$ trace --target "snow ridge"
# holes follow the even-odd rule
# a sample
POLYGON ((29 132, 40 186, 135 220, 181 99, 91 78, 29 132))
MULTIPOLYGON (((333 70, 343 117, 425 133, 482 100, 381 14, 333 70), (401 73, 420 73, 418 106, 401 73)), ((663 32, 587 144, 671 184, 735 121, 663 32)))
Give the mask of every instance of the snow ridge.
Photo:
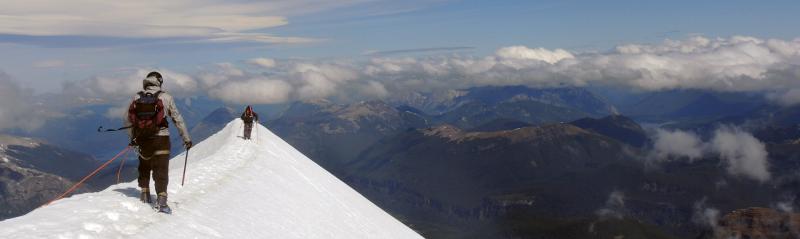
POLYGON ((237 119, 229 123, 224 129, 195 146, 190 152, 185 187, 179 186, 183 169, 184 153, 175 156, 170 163, 170 184, 168 189, 173 215, 155 213, 149 206, 139 202, 136 181, 114 185, 101 192, 75 195, 34 211, 26 215, 0 222, 0 234, 5 238, 252 238, 423 238, 418 234, 395 219, 319 166, 261 125, 254 127, 253 141, 241 140, 243 122, 237 119))

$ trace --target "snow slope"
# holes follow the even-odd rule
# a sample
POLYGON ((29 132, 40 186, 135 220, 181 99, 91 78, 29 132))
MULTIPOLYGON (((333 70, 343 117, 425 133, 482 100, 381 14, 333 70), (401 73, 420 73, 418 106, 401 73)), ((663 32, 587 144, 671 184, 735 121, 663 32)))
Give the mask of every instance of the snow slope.
POLYGON ((75 195, 34 211, 26 215, 0 222, 0 237, 5 238, 254 238, 422 238, 418 234, 392 217, 262 126, 255 127, 252 141, 241 140, 242 121, 237 119, 231 122, 222 130, 194 147, 190 152, 185 187, 180 186, 184 154, 177 155, 171 162, 170 171, 169 197, 173 215, 155 213, 149 206, 139 202, 136 182, 120 183, 100 192, 75 195))

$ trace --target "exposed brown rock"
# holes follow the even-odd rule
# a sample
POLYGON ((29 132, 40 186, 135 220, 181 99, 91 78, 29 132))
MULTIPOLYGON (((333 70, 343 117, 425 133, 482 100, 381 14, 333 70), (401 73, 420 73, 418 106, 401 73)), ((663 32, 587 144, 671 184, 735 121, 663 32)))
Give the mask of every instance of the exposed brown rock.
POLYGON ((725 215, 720 221, 720 227, 714 238, 722 238, 726 239, 730 238, 771 239, 791 239, 800 238, 800 214, 794 213, 781 212, 767 208, 762 208, 752 207, 754 208, 739 209, 725 215))

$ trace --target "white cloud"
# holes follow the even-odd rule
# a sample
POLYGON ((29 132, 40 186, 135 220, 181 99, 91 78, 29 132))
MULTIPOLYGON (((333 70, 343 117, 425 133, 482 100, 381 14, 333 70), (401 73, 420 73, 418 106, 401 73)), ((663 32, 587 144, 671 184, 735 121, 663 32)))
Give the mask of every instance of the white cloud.
POLYGON ((782 201, 777 203, 772 207, 782 212, 793 213, 794 211, 794 205, 793 200, 789 200, 785 201, 782 201))
POLYGON ((654 90, 676 88, 705 88, 721 90, 753 90, 762 89, 770 86, 757 84, 759 80, 766 79, 764 76, 769 66, 782 62, 781 57, 770 51, 768 47, 751 42, 737 43, 731 39, 714 42, 721 46, 696 49, 690 44, 690 50, 680 48, 668 50, 651 50, 656 52, 654 53, 609 55, 608 62, 596 62, 599 67, 617 68, 621 71, 629 71, 633 74, 627 83, 643 89, 654 90))
POLYGON ((284 81, 265 78, 255 78, 250 80, 240 81, 234 81, 228 82, 218 87, 213 88, 209 90, 209 95, 214 98, 222 100, 226 102, 241 104, 269 104, 286 102, 292 90, 292 86, 284 81))
MULTIPOLYGON (((362 62, 345 59, 311 60, 293 60, 280 64, 273 64, 274 60, 265 58, 250 59, 246 63, 268 68, 266 75, 277 75, 293 86, 292 99, 322 98, 329 97, 351 98, 355 96, 366 97, 390 97, 395 94, 424 91, 440 91, 486 85, 525 85, 535 87, 602 85, 617 85, 646 90, 659 90, 680 88, 734 91, 771 92, 770 98, 787 105, 800 103, 800 85, 800 71, 791 66, 800 64, 800 40, 790 41, 737 36, 728 38, 691 37, 685 40, 666 40, 660 44, 644 45, 623 45, 613 51, 604 53, 578 54, 559 49, 549 49, 515 46, 498 49, 495 54, 481 57, 454 55, 411 57, 374 57, 362 62)), ((198 77, 207 86, 221 83, 228 79, 237 77, 204 74, 198 77)), ((660 148, 666 153, 675 152, 694 158, 701 154, 696 147, 688 151, 671 149, 666 145, 660 148)))
POLYGON ((287 1, 223 1, 219 0, 201 1, 178 0, 174 1, 157 1, 153 0, 131 1, 108 1, 78 0, 66 2, 60 1, 21 1, 0 0, 4 12, 0 16, 0 34, 36 36, 92 36, 134 38, 182 38, 203 39, 214 42, 304 43, 315 40, 307 38, 274 36, 256 31, 288 24, 287 15, 298 14, 307 14, 352 5, 363 1, 360 0, 334 1, 309 0, 287 1))
POLYGON ((66 63, 62 60, 58 60, 50 59, 52 60, 48 60, 38 61, 33 63, 33 66, 37 68, 52 68, 63 67, 65 64, 66 63))
POLYGON ((368 81, 367 83, 362 86, 362 88, 361 92, 365 95, 377 98, 383 98, 389 95, 389 93, 384 86, 384 85, 378 82, 374 81, 368 81))
POLYGON ((237 68, 228 62, 223 64, 218 64, 213 67, 209 67, 208 70, 203 71, 196 74, 198 80, 200 84, 203 88, 208 89, 216 86, 221 83, 244 76, 245 72, 237 68))
POLYGON ((137 77, 133 74, 125 74, 127 75, 104 76, 96 76, 83 80, 64 83, 64 92, 67 96, 83 98, 84 99, 112 99, 122 97, 127 97, 131 96, 136 92, 142 89, 142 83, 143 75, 141 78, 137 77))
POLYGON ((111 119, 122 119, 125 117, 126 113, 129 108, 129 102, 125 102, 124 104, 119 106, 113 107, 108 109, 104 114, 105 117, 111 119))
POLYGON ((714 136, 710 143, 710 147, 722 157, 726 163, 727 171, 731 174, 745 176, 763 182, 770 179, 770 173, 768 170, 768 155, 764 144, 750 134, 734 127, 721 127, 715 131, 714 136))
MULTIPOLYGON (((269 58, 254 58, 242 62, 259 67, 244 67, 230 63, 221 63, 201 68, 196 72, 182 72, 160 69, 165 78, 165 89, 178 97, 206 94, 230 103, 243 102, 247 100, 228 92, 246 92, 250 95, 257 95, 255 102, 279 102, 290 100, 317 98, 357 99, 362 98, 385 98, 415 92, 444 91, 484 85, 524 85, 536 87, 579 86, 598 84, 620 85, 646 90, 685 88, 725 91, 744 91, 767 92, 770 99, 785 105, 800 103, 800 59, 800 40, 760 39, 749 37, 711 38, 693 37, 685 40, 667 40, 659 44, 645 45, 623 45, 610 52, 578 54, 558 49, 552 50, 519 46, 502 48, 487 56, 444 55, 415 57, 376 57, 363 61, 351 59, 295 59, 277 62, 269 58), (264 90, 271 96, 264 96, 257 92, 258 88, 243 90, 244 82, 276 88, 264 90)), ((86 98, 94 102, 110 102, 128 98, 141 88, 141 80, 150 69, 140 67, 64 84, 64 93, 69 96, 86 98)), ((696 159, 713 150, 709 148, 693 134, 679 131, 657 131, 653 154, 661 159, 674 156, 696 159)), ((760 174, 737 174, 744 176, 760 174)))
MULTIPOLYGON (((231 63, 223 62, 205 68, 200 72, 189 74, 166 69, 157 69, 164 77, 164 90, 179 98, 203 94, 230 103, 271 104, 284 102, 288 100, 305 99, 343 96, 386 97, 389 93, 382 83, 375 81, 356 82, 349 84, 360 76, 353 66, 342 63, 293 62, 283 65, 273 74, 265 74, 261 72, 250 72, 231 63)), ((63 93, 67 96, 84 102, 105 103, 128 99, 136 92, 142 90, 142 79, 153 69, 135 68, 108 75, 96 76, 85 80, 68 82, 64 85, 63 93)), ((115 117, 120 110, 115 109, 105 113, 109 117, 115 117)))
POLYGON ((176 97, 183 97, 196 94, 199 88, 197 81, 192 77, 186 74, 167 69, 151 69, 137 68, 130 70, 126 70, 109 75, 95 76, 84 80, 68 82, 64 83, 63 90, 63 94, 69 97, 84 99, 90 99, 97 102, 104 102, 122 99, 127 99, 133 96, 137 92, 143 89, 142 81, 149 72, 153 71, 157 71, 161 73, 164 80, 163 89, 176 97))
POLYGON ((230 81, 239 81, 248 80, 260 77, 260 75, 255 73, 249 72, 232 63, 225 62, 215 64, 209 67, 203 67, 201 72, 195 73, 196 77, 203 89, 208 90, 219 86, 230 81))
POLYGON ((204 88, 209 88, 217 85, 230 79, 229 78, 229 77, 225 75, 212 72, 201 72, 203 73, 198 73, 197 78, 198 80, 204 88))
POLYGON ((316 42, 323 41, 323 39, 319 39, 300 37, 283 37, 259 33, 225 33, 221 34, 216 34, 212 36, 206 40, 207 42, 226 43, 249 42, 259 43, 280 44, 291 44, 312 43, 316 42))
POLYGON ((789 106, 800 104, 800 89, 787 89, 789 90, 778 92, 773 92, 768 94, 767 97, 777 102, 782 105, 789 106))
POLYGON ((615 190, 610 193, 608 197, 604 207, 598 210, 594 213, 602 219, 606 219, 610 218, 621 219, 624 217, 625 211, 625 195, 620 191, 615 190))
POLYGON ((561 49, 550 50, 542 48, 534 48, 532 49, 525 46, 511 46, 507 47, 501 48, 496 51, 496 55, 500 57, 508 59, 521 60, 534 60, 543 61, 548 63, 553 64, 562 60, 567 59, 571 59, 575 57, 570 53, 565 50, 561 49))
POLYGON ((645 90, 690 89, 701 89, 721 91, 773 92, 772 99, 787 105, 800 103, 800 93, 789 89, 800 89, 800 72, 796 66, 800 64, 800 40, 761 39, 750 37, 737 36, 728 38, 716 38, 694 37, 684 40, 666 40, 660 44, 646 45, 623 45, 610 52, 577 54, 558 49, 548 49, 519 46, 500 48, 493 55, 482 57, 452 55, 448 56, 420 57, 374 58, 359 68, 369 80, 378 79, 390 92, 427 90, 432 91, 486 85, 526 85, 535 87, 600 85, 616 85, 645 90))
POLYGON ((666 159, 671 156, 686 157, 691 161, 702 157, 704 152, 704 146, 702 141, 695 133, 683 131, 680 130, 670 131, 662 129, 657 129, 654 137, 654 144, 653 153, 657 159, 666 159))
POLYGON ((720 212, 717 208, 709 207, 706 204, 706 198, 703 198, 702 200, 695 202, 693 206, 694 210, 692 218, 692 222, 697 224, 703 226, 713 229, 714 235, 719 235, 723 232, 723 228, 719 226, 720 212))
POLYGON ((764 144, 749 133, 735 127, 725 126, 720 126, 714 133, 712 139, 708 142, 704 142, 694 133, 677 130, 673 131, 658 129, 653 137, 654 145, 650 156, 658 160, 665 160, 671 157, 686 157, 690 161, 704 157, 713 154, 719 156, 726 168, 726 170, 730 175, 747 177, 762 182, 764 182, 770 179, 770 173, 768 170, 768 154, 764 144))
POLYGON ((707 38, 699 36, 694 36, 682 41, 678 41, 667 39, 660 45, 648 45, 630 44, 618 46, 616 48, 616 52, 624 54, 640 54, 645 53, 658 54, 674 52, 687 53, 695 52, 707 48, 711 45, 712 41, 707 38))
POLYGON ((337 92, 340 86, 346 82, 357 79, 358 74, 349 67, 338 64, 321 64, 301 63, 293 66, 289 72, 292 82, 300 81, 300 85, 297 92, 300 99, 322 98, 330 96, 337 92))
POLYGON ((219 69, 220 71, 221 69, 221 73, 230 76, 243 76, 245 75, 244 71, 235 66, 231 63, 220 63, 216 64, 219 69))
POLYGON ((4 129, 17 128, 28 130, 36 129, 42 125, 46 119, 45 115, 35 104, 36 100, 32 90, 23 88, 10 79, 12 78, 3 72, 0 72, 0 130, 4 129))
POLYGON ((276 66, 276 62, 274 59, 266 58, 254 58, 248 60, 247 63, 257 66, 265 68, 272 68, 276 66))
MULTIPOLYGON (((161 73, 164 79, 163 87, 162 88, 167 91, 174 96, 181 97, 189 96, 194 93, 198 90, 198 86, 197 82, 194 78, 189 75, 166 69, 158 69, 157 71, 161 73)), ((136 75, 141 76, 142 80, 151 70, 140 69, 136 75)))
MULTIPOLYGON (((364 68, 364 74, 371 75, 375 76, 383 74, 411 73, 421 70, 417 67, 421 67, 421 63, 428 63, 426 62, 421 62, 416 59, 409 57, 405 57, 401 58, 372 58, 368 64, 364 68)), ((430 71, 433 73, 434 71, 430 71)))
MULTIPOLYGON (((553 50, 515 46, 498 49, 495 54, 481 57, 449 55, 414 57, 377 57, 364 61, 345 59, 306 60, 297 59, 278 62, 268 58, 253 58, 244 62, 260 67, 241 68, 232 63, 221 63, 194 73, 187 74, 179 81, 167 83, 171 91, 191 93, 200 90, 207 91, 226 84, 265 76, 283 80, 291 86, 290 100, 316 98, 390 97, 395 94, 424 91, 440 91, 486 85, 525 85, 534 87, 581 86, 592 84, 625 86, 645 90, 684 88, 724 91, 742 91, 769 92, 769 98, 786 105, 800 104, 800 71, 793 67, 800 63, 800 40, 791 41, 745 37, 716 38, 692 37, 685 40, 667 40, 660 44, 646 45, 623 45, 607 53, 576 54, 558 49, 553 50)), ((113 93, 138 89, 138 76, 130 77, 124 75, 115 77, 99 76, 90 83, 79 87, 98 88, 92 92, 113 93)), ((693 158, 699 157, 697 147, 681 143, 659 145, 660 152, 681 154, 693 158), (684 146, 691 150, 681 150, 684 146)))
POLYGON ((70 2, 44 1, 33 3, 8 2, 3 4, 6 12, 13 13, 0 17, 0 32, 10 34, 45 36, 66 35, 108 36, 121 37, 173 37, 204 36, 228 32, 237 32, 286 25, 286 17, 263 15, 241 8, 247 5, 258 7, 258 5, 239 3, 224 9, 221 2, 210 2, 201 3, 186 1, 173 1, 169 2, 151 1, 119 2, 99 2, 87 0, 79 0, 70 2), (212 8, 221 8, 219 12, 210 11, 212 8))

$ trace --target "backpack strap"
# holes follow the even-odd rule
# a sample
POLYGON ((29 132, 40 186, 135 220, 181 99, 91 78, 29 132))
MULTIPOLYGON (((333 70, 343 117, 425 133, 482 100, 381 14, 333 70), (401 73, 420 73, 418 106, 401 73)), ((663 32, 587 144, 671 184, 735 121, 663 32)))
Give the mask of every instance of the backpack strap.
POLYGON ((158 106, 160 106, 162 111, 161 113, 163 116, 163 118, 161 120, 161 124, 159 124, 159 127, 164 128, 168 128, 169 126, 168 120, 166 119, 167 117, 166 111, 166 107, 167 106, 163 105, 163 101, 160 98, 160 94, 164 91, 158 90, 154 95, 155 98, 158 106))

